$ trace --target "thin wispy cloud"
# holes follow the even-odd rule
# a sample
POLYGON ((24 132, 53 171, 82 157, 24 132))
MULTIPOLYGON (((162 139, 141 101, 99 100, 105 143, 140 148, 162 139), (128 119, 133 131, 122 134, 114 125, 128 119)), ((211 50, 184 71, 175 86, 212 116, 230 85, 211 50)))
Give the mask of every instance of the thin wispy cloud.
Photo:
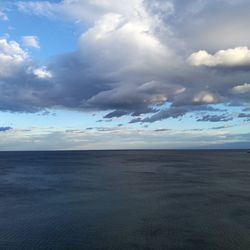
POLYGON ((0 20, 3 21, 8 21, 9 19, 7 15, 4 11, 0 9, 0 20))
POLYGON ((38 48, 36 49, 40 48, 39 41, 38 37, 34 36, 23 36, 22 38, 22 42, 25 47, 38 48))

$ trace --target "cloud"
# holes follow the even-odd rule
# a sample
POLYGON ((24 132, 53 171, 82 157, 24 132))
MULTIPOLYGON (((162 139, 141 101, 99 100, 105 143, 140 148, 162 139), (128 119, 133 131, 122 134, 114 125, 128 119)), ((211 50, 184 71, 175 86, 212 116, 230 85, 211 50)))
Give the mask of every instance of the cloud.
POLYGON ((249 83, 245 83, 241 85, 238 85, 232 88, 232 92, 235 94, 242 94, 249 93, 250 91, 250 85, 249 83))
POLYGON ((51 72, 50 72, 45 68, 47 67, 40 67, 42 68, 37 68, 33 69, 33 74, 39 78, 44 79, 48 78, 52 78, 52 76, 51 72))
POLYGON ((248 113, 240 113, 238 116, 238 118, 250 118, 250 114, 248 113))
POLYGON ((202 122, 225 122, 233 120, 233 118, 227 114, 224 114, 220 115, 206 115, 201 118, 197 119, 197 121, 202 122))
POLYGON ((104 118, 112 118, 116 117, 117 118, 128 114, 128 112, 126 111, 120 110, 116 110, 112 112, 111 112, 104 116, 104 118))
POLYGON ((16 3, 19 10, 20 11, 28 13, 32 13, 41 16, 48 16, 46 17, 54 16, 53 11, 54 13, 56 4, 52 4, 51 2, 47 1, 25 1, 27 2, 21 1, 19 1, 16 3))
POLYGON ((8 17, 5 12, 0 9, 0 20, 4 21, 8 21, 9 20, 8 17))
POLYGON ((170 129, 156 129, 153 131, 158 132, 163 132, 170 131, 170 129))
MULTIPOLYGON (((59 55, 55 58, 49 59, 47 65, 39 65, 18 43, 4 39, 5 45, 12 47, 1 53, 10 60, 0 62, 3 66, 0 70, 0 109, 18 112, 35 112, 55 107, 72 110, 97 112, 101 111, 110 112, 105 116, 109 118, 130 114, 134 117, 130 122, 151 122, 171 118, 179 118, 189 113, 202 111, 209 115, 212 110, 210 105, 215 104, 246 106, 250 104, 247 92, 243 95, 235 95, 236 82, 249 82, 250 73, 246 70, 238 70, 250 66, 249 52, 250 40, 245 28, 249 23, 249 14, 247 10, 250 4, 244 0, 237 2, 220 0, 212 1, 204 0, 176 1, 144 0, 131 0, 129 6, 125 0, 93 1, 75 1, 65 0, 60 2, 50 1, 23 1, 15 3, 22 14, 43 16, 58 21, 63 20, 72 21, 78 25, 83 32, 79 37, 74 51, 59 55), (218 25, 227 39, 221 39, 216 30, 218 25), (14 44, 19 50, 12 53, 14 44), (229 25, 230 16, 234 18, 229 25), (216 51, 212 55, 207 51, 216 51), (208 67, 193 67, 203 65, 208 67), (226 29, 231 30, 227 35, 226 29), (18 57, 20 61, 15 62, 18 57), (230 71, 224 69, 229 67, 230 71)), ((248 85, 241 87, 246 91, 248 85)))
POLYGON ((193 101, 194 103, 207 104, 215 103, 216 102, 216 98, 213 94, 208 92, 202 91, 202 92, 194 96, 193 101))
POLYGON ((203 105, 195 105, 193 104, 191 105, 171 106, 168 108, 163 109, 157 112, 151 116, 146 118, 142 119, 142 122, 147 122, 151 123, 162 120, 170 118, 180 118, 187 114, 187 113, 192 112, 202 111, 206 112, 213 111, 219 111, 219 110, 209 106, 203 105))
POLYGON ((179 37, 187 46, 187 53, 190 52, 202 50, 209 51, 215 51, 242 46, 250 46, 250 35, 246 32, 250 18, 248 12, 250 6, 250 2, 246 0, 217 0, 213 1, 205 0, 192 0, 188 1, 178 0, 173 0, 170 2, 174 3, 175 11, 172 18, 165 19, 167 23, 171 22, 173 32, 177 32, 179 37))
POLYGON ((4 132, 8 131, 12 129, 12 127, 0 127, 0 132, 4 132))
POLYGON ((19 11, 40 16, 45 16, 51 18, 60 18, 64 19, 67 18, 74 21, 78 23, 84 21, 90 23, 95 22, 99 17, 104 15, 108 13, 118 13, 125 17, 135 14, 135 15, 140 14, 144 11, 142 4, 142 0, 131 0, 129 6, 125 0, 116 1, 116 0, 103 1, 95 0, 88 1, 82 0, 77 1, 67 0, 63 0, 59 2, 45 1, 18 1, 16 4, 19 10, 19 11))
POLYGON ((57 114, 55 112, 51 112, 47 110, 45 110, 38 114, 40 116, 54 116, 54 118, 57 114))
POLYGON ((171 108, 159 111, 159 112, 155 114, 150 117, 145 118, 141 121, 143 122, 147 122, 151 123, 157 121, 170 118, 176 118, 184 116, 188 111, 188 108, 186 107, 171 107, 171 108))
POLYGON ((38 37, 34 36, 23 36, 22 39, 23 45, 27 47, 36 48, 40 48, 38 37))
POLYGON ((42 150, 45 148, 48 150, 53 150, 57 149, 68 150, 76 149, 80 150, 87 149, 126 149, 130 148, 137 149, 163 149, 174 148, 178 149, 189 148, 234 148, 239 148, 243 146, 249 149, 250 133, 239 133, 239 132, 231 134, 226 131, 208 130, 204 135, 204 131, 185 131, 173 130, 162 132, 156 132, 150 129, 134 129, 123 126, 124 127, 95 128, 91 130, 68 129, 67 131, 56 132, 55 129, 41 128, 41 127, 23 130, 14 130, 11 132, 11 136, 6 133, 1 133, 0 148, 2 150, 42 150), (190 147, 190 141, 192 141, 192 145, 190 147))
POLYGON ((20 44, 15 41, 9 41, 6 39, 0 39, 0 111, 28 112, 37 112, 48 107, 54 106, 57 101, 54 99, 55 95, 55 87, 49 76, 50 76, 45 67, 37 67, 36 63, 32 60, 27 52, 21 48, 20 44))
POLYGON ((237 126, 235 125, 230 125, 226 124, 226 125, 214 127, 210 128, 213 130, 216 130, 227 129, 237 126))
POLYGON ((14 41, 9 41, 9 42, 5 39, 0 39, 0 66, 1 64, 0 71, 0 77, 6 77, 11 76, 21 69, 22 64, 24 63, 28 56, 26 52, 22 49, 18 43, 14 41))
MULTIPOLYGON (((59 106, 70 109, 114 110, 108 116, 116 115, 121 112, 149 112, 150 108, 148 106, 159 101, 163 103, 167 100, 167 93, 162 94, 162 89, 167 92, 167 88, 160 82, 151 84, 152 86, 148 86, 157 67, 162 67, 163 63, 169 59, 167 46, 163 45, 154 32, 153 22, 154 18, 147 13, 141 1, 133 1, 129 6, 123 1, 65 1, 55 3, 47 1, 36 2, 28 1, 16 3, 20 11, 50 17, 60 17, 64 15, 70 19, 90 22, 89 26, 79 39, 79 45, 75 52, 63 55, 56 60, 50 62, 47 68, 41 68, 34 65, 25 68, 26 58, 23 58, 19 71, 8 73, 2 81, 1 90, 1 109, 15 111, 34 111, 55 106, 59 106), (53 75, 53 80, 48 76, 53 75), (40 80, 42 84, 37 84, 40 80)), ((12 62, 10 69, 15 68, 12 62)), ((20 45, 16 43, 22 51, 20 45)))
POLYGON ((246 47, 237 47, 233 49, 221 50, 217 52, 213 55, 210 54, 206 51, 202 50, 194 53, 190 56, 188 60, 192 65, 197 66, 201 66, 203 65, 209 67, 214 67, 218 66, 223 67, 239 67, 250 66, 250 50, 246 47))
POLYGON ((142 122, 142 119, 140 117, 132 119, 129 123, 132 124, 133 123, 137 123, 142 122))

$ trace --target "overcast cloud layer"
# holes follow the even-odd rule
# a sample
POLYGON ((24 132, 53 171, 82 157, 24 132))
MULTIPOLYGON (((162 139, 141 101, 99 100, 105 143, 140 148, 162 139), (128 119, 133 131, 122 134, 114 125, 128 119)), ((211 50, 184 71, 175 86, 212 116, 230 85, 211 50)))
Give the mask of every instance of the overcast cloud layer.
MULTIPOLYGON (((18 2, 10 7, 28 15, 36 15, 53 20, 67 19, 71 22, 86 28, 78 39, 75 52, 60 55, 56 58, 49 60, 48 65, 39 65, 28 53, 24 46, 40 49, 39 38, 30 36, 23 37, 23 45, 2 37, 0 41, 0 110, 18 112, 36 112, 44 109, 56 107, 86 111, 107 111, 106 118, 118 117, 129 114, 133 116, 131 122, 152 122, 169 118, 178 118, 190 112, 203 111, 207 114, 197 121, 227 121, 234 119, 227 113, 215 115, 209 113, 217 111, 210 105, 214 104, 237 105, 248 111, 250 104, 250 36, 248 31, 250 20, 249 12, 250 2, 246 0, 192 0, 188 1, 180 0, 169 1, 153 0, 132 0, 128 2, 124 0, 80 0, 76 1, 65 0, 58 3, 47 1, 28 1, 18 2)), ((7 20, 6 14, 0 11, 0 19, 7 20)))

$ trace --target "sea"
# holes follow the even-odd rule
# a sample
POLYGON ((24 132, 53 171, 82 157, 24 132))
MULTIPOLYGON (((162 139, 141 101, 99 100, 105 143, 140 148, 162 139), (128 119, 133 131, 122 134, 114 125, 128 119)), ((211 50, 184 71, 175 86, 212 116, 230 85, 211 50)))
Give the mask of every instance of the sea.
POLYGON ((250 250, 250 155, 244 150, 131 150, 117 151, 61 151, 39 152, 0 152, 0 250, 7 250, 17 249, 22 250, 34 249, 69 250, 100 250, 118 249, 127 250, 154 249, 179 250, 250 250))

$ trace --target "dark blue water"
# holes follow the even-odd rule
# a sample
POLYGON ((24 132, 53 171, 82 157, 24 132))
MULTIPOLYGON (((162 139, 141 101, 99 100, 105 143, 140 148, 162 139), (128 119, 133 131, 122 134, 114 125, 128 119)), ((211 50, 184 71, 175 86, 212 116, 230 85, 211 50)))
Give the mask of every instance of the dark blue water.
POLYGON ((0 152, 0 249, 99 249, 156 249, 179 250, 224 250, 250 249, 250 155, 243 151, 91 151, 77 152, 0 152))

